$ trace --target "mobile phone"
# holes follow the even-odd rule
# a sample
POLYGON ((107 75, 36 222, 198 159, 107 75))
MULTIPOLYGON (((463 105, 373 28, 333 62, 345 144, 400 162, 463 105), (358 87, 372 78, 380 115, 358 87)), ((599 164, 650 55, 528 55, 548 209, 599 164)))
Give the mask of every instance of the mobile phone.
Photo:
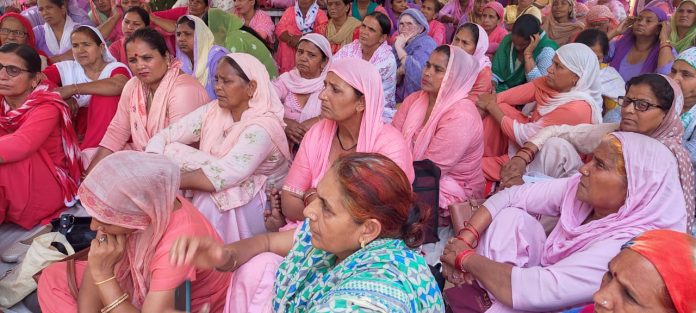
POLYGON ((174 305, 176 310, 183 311, 189 313, 191 312, 191 280, 187 280, 175 289, 175 301, 174 305))

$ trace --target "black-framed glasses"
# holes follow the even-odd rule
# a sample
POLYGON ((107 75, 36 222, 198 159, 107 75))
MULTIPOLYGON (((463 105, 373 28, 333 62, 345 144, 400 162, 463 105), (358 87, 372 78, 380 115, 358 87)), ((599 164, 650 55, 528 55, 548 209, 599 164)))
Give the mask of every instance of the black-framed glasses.
POLYGON ((0 64, 0 70, 1 72, 3 68, 10 77, 16 77, 22 73, 23 72, 30 72, 29 70, 23 69, 13 65, 6 65, 0 64))
POLYGON ((620 107, 624 107, 628 105, 633 104, 635 109, 640 112, 644 112, 650 109, 651 107, 660 108, 660 106, 643 100, 635 99, 628 98, 628 97, 627 97, 622 96, 618 97, 618 104, 620 107))
POLYGON ((8 35, 10 34, 16 37, 23 38, 27 36, 28 34, 27 32, 20 30, 13 30, 5 28, 0 28, 0 34, 4 35, 8 35))

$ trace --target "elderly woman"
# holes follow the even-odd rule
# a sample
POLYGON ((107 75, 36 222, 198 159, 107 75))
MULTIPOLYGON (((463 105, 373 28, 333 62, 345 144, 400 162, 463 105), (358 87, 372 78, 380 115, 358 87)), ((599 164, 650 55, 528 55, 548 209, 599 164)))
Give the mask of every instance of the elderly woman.
POLYGON ((149 28, 143 28, 133 33, 126 42, 126 49, 130 68, 135 77, 126 84, 123 90, 116 114, 98 148, 94 150, 83 152, 86 158, 85 163, 88 172, 102 159, 112 153, 125 149, 143 151, 150 139, 161 130, 209 101, 206 91, 195 78, 181 71, 179 62, 170 62, 170 56, 163 38, 157 31, 149 28))
POLYGON ((263 10, 259 9, 259 4, 260 0, 238 0, 234 2, 235 14, 244 20, 244 25, 254 30, 266 44, 271 45, 275 42, 275 37, 274 33, 275 29, 275 25, 269 15, 263 10))
POLYGON ((622 23, 623 27, 621 27, 616 31, 623 32, 623 36, 615 42, 615 47, 614 52, 610 57, 611 60, 610 65, 617 70, 625 81, 644 73, 650 73, 654 72, 667 75, 676 56, 676 52, 669 41, 668 31, 669 27, 664 24, 668 17, 666 13, 657 7, 648 7, 638 15, 631 29, 623 30, 632 23, 622 23))
POLYGON ((225 304, 225 291, 229 283, 230 274, 209 270, 196 269, 189 265, 177 266, 169 262, 168 253, 177 238, 184 236, 207 236, 212 241, 221 243, 213 228, 188 200, 177 195, 181 178, 178 166, 163 156, 132 151, 123 151, 111 155, 103 160, 85 180, 80 187, 79 194, 82 205, 92 217, 90 228, 98 234, 92 242, 87 261, 79 261, 74 265, 76 284, 79 291, 76 299, 70 292, 66 262, 55 263, 44 270, 39 283, 39 301, 42 311, 47 313, 62 312, 165 312, 174 310, 175 289, 187 280, 191 281, 190 305, 196 313, 207 304, 211 311, 220 312, 225 304))
POLYGON ((16 224, 29 230, 41 222, 54 217, 67 205, 74 204, 80 174, 78 142, 73 127, 68 106, 56 93, 48 92, 48 84, 40 81, 41 60, 35 50, 29 46, 8 43, 0 47, 0 95, 2 99, 2 108, 0 114, 0 191, 0 223, 7 222, 16 224))
POLYGON ((354 33, 361 25, 361 21, 350 15, 350 6, 352 2, 351 0, 327 0, 327 13, 329 17, 329 21, 327 27, 326 37, 331 44, 332 53, 336 53, 344 46, 352 42, 354 33))
POLYGON ((144 151, 165 154, 179 164, 183 173, 180 188, 193 191, 193 203, 211 223, 226 243, 232 242, 266 232, 263 217, 266 206, 266 189, 277 185, 281 185, 287 173, 290 156, 282 122, 283 107, 262 64, 249 54, 233 53, 222 59, 215 75, 215 90, 218 98, 184 117, 161 131, 151 139, 144 151), (199 149, 188 146, 199 142, 199 149))
POLYGON ((553 126, 542 130, 528 141, 520 151, 510 160, 501 173, 503 185, 522 184, 522 176, 527 170, 552 177, 566 177, 575 173, 583 164, 579 154, 589 154, 599 143, 604 135, 612 131, 635 132, 655 138, 667 146, 677 160, 680 180, 688 215, 688 229, 692 231, 694 212, 694 175, 688 152, 682 145, 683 129, 679 118, 683 104, 682 92, 677 83, 666 77, 656 74, 643 74, 627 82, 626 97, 620 98, 621 114, 622 118, 620 123, 593 125, 564 126, 553 126))
POLYGON ((488 181, 500 181, 500 167, 509 160, 509 142, 515 147, 521 146, 541 129, 549 126, 562 124, 573 125, 588 123, 596 124, 602 122, 602 100, 599 76, 600 69, 597 58, 590 48, 582 44, 573 43, 560 47, 549 70, 549 75, 509 90, 497 96, 493 94, 483 94, 479 96, 478 107, 489 115, 484 118, 484 142, 486 146, 484 153, 483 168, 488 181), (531 113, 529 117, 514 108, 515 105, 524 105, 534 102, 523 111, 531 113))
POLYGON ((547 75, 547 71, 553 62, 555 51, 558 47, 556 43, 548 37, 546 33, 542 33, 539 20, 535 17, 531 15, 526 14, 518 18, 512 28, 512 32, 504 37, 499 46, 492 61, 492 69, 497 92, 501 92, 533 80, 547 75))
POLYGON ((216 99, 215 86, 215 73, 220 60, 229 52, 223 47, 214 44, 214 36, 202 19, 192 15, 181 16, 177 23, 177 33, 176 31, 177 45, 176 57, 182 64, 181 70, 186 73, 195 77, 205 88, 210 99, 216 99))
POLYGON ((547 17, 542 26, 542 29, 547 33, 548 37, 556 42, 560 46, 561 46, 573 41, 574 37, 586 27, 582 22, 576 20, 575 15, 575 0, 553 0, 551 8, 551 14, 547 17))
POLYGON ((671 17, 671 21, 669 31, 669 39, 676 51, 679 53, 695 45, 696 45, 696 0, 688 0, 680 2, 677 8, 675 14, 671 17))
POLYGON ((586 29, 598 29, 606 34, 610 34, 611 30, 616 29, 619 25, 619 23, 615 16, 607 6, 603 5, 595 5, 590 9, 585 19, 586 29))
MULTIPOLYGON (((34 31, 29 21, 23 16, 17 13, 10 12, 3 14, 0 18, 0 46, 9 43, 14 43, 22 45, 24 44, 28 45, 36 50, 36 41, 34 31)), ((41 68, 42 70, 46 68, 48 64, 48 57, 43 51, 37 50, 37 52, 41 59, 41 68)))
POLYGON ((508 33, 507 29, 505 28, 503 19, 504 15, 504 10, 501 4, 496 1, 493 1, 486 4, 482 9, 482 14, 480 26, 484 29, 487 35, 489 42, 488 49, 485 54, 489 57, 493 57, 503 39, 508 33))
POLYGON ((275 89, 284 105, 284 111, 285 133, 290 143, 298 147, 306 132, 320 119, 321 109, 321 102, 319 98, 319 93, 324 87, 324 81, 332 55, 329 42, 321 35, 312 33, 303 36, 298 45, 296 56, 296 68, 283 74, 273 82, 275 89))
POLYGON ((384 99, 383 118, 384 122, 390 122, 396 110, 395 94, 396 90, 396 78, 397 66, 396 59, 392 50, 387 41, 391 29, 391 25, 388 18, 385 14, 378 12, 374 12, 365 17, 360 28, 360 32, 359 39, 345 46, 334 55, 334 60, 339 60, 345 58, 355 58, 362 59, 368 62, 377 69, 381 77, 381 84, 383 88, 384 99))
POLYGON ((428 35, 429 25, 423 13, 416 9, 407 9, 399 18, 398 36, 396 38, 394 45, 394 50, 397 57, 397 84, 395 101, 400 104, 407 96, 421 89, 421 83, 420 79, 425 63, 432 52, 437 46, 434 40, 428 35))
POLYGON ((396 163, 381 154, 352 153, 338 158, 320 181, 317 191, 317 199, 303 209, 304 222, 298 230, 265 234, 225 246, 208 238, 179 238, 169 257, 177 264, 189 264, 202 268, 214 268, 235 272, 228 294, 228 301, 224 312, 401 312, 444 312, 442 296, 424 260, 415 249, 423 240, 423 224, 430 212, 413 205, 415 198, 408 178, 396 163))
POLYGON ((112 42, 109 47, 110 52, 118 62, 128 64, 125 48, 125 40, 129 37, 137 30, 146 27, 150 26, 150 16, 142 7, 132 7, 125 11, 120 27, 122 31, 123 35, 120 39, 112 42))
POLYGON ((692 165, 696 163, 696 48, 689 48, 680 54, 674 63, 671 70, 670 77, 674 79, 680 86, 684 96, 684 104, 680 118, 685 131, 683 137, 685 147, 689 153, 692 165))
POLYGON ((467 99, 471 100, 474 104, 477 102, 480 94, 489 93, 493 92, 492 81, 491 61, 486 54, 488 47, 488 39, 485 31, 480 25, 469 23, 464 23, 457 31, 453 40, 452 45, 461 48, 467 53, 473 56, 476 63, 473 63, 478 66, 475 71, 477 75, 475 82, 470 91, 467 91, 468 95, 467 99))
POLYGON ((37 49, 45 52, 50 58, 50 62, 54 63, 65 60, 72 59, 71 42, 71 32, 78 26, 67 13, 67 5, 64 0, 39 0, 37 3, 41 15, 45 21, 45 24, 36 26, 33 28, 36 38, 36 45, 37 49))
POLYGON ((328 18, 325 12, 319 8, 315 0, 297 0, 293 6, 286 9, 278 23, 275 30, 275 34, 279 41, 279 45, 276 55, 276 60, 280 74, 292 70, 295 65, 295 57, 296 49, 301 37, 308 33, 318 33, 325 36, 328 22, 328 18))
MULTIPOLYGON (((686 228, 686 209, 678 177, 677 163, 669 149, 657 140, 640 134, 616 132, 604 137, 593 153, 592 160, 580 168, 580 173, 570 177, 514 187, 495 194, 479 207, 456 238, 451 239, 442 258, 445 264, 444 275, 455 284, 469 283, 481 285, 494 301, 491 310, 540 311, 554 311, 589 302, 593 293, 599 286, 607 264, 626 240, 649 229, 669 229, 683 232, 686 228), (559 221, 548 237, 537 219, 532 214, 560 217, 559 221)), ((453 297, 467 289, 449 289, 446 296, 453 297)))

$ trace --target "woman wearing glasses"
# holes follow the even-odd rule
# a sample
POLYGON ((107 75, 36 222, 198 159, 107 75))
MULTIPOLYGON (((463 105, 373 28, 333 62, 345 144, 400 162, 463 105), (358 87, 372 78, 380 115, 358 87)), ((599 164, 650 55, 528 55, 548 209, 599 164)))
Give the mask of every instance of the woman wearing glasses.
MULTIPOLYGON (((25 44, 30 46, 36 50, 36 42, 35 35, 29 20, 20 14, 12 12, 4 14, 0 18, 0 46, 9 43, 25 44)), ((48 56, 43 51, 37 50, 38 53, 41 59, 41 68, 42 70, 48 66, 48 56)))
POLYGON ((80 174, 78 155, 79 151, 67 104, 56 93, 48 92, 48 85, 41 81, 40 69, 41 63, 39 56, 34 49, 27 45, 9 43, 0 47, 0 96, 2 100, 0 114, 0 223, 7 222, 16 224, 26 229, 30 229, 42 221, 55 216, 67 205, 71 205, 74 201, 80 174))

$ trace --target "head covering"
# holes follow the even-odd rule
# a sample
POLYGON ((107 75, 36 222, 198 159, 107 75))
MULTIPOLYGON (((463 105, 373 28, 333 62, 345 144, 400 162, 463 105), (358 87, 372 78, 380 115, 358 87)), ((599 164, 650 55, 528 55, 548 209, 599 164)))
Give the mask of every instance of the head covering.
MULTIPOLYGON (((696 23, 690 27, 684 37, 680 39, 677 30, 677 14, 673 14, 671 18, 671 27, 670 40, 673 46, 677 51, 677 52, 681 52, 693 46, 694 46, 696 38, 696 23)), ((686 3, 690 3, 696 6, 696 0, 684 0, 678 5, 676 12, 683 5, 686 3)))
POLYGON ((540 107, 539 112, 542 116, 551 112, 557 108, 569 102, 578 100, 585 101, 591 106, 592 112, 592 124, 602 123, 603 98, 601 94, 600 67, 596 56, 592 50, 584 44, 576 43, 570 43, 559 48, 556 53, 561 63, 571 71, 577 75, 579 79, 571 90, 567 92, 560 93, 552 97, 546 105, 540 107))
POLYGON ((487 8, 492 9, 495 11, 499 19, 499 24, 505 23, 504 22, 504 7, 500 3, 496 1, 491 1, 493 2, 489 2, 483 6, 482 10, 487 8))
POLYGON ((472 10, 474 5, 474 0, 469 0, 466 8, 462 8, 460 4, 460 0, 452 0, 447 3, 440 11, 439 16, 450 15, 456 22, 454 23, 459 23, 464 16, 469 14, 472 10))
POLYGON ((580 21, 584 21, 585 18, 589 11, 589 10, 588 6, 583 3, 577 2, 579 3, 576 3, 574 14, 575 12, 575 18, 580 21))
POLYGON ((619 23, 617 19, 608 6, 604 5, 593 5, 590 9, 585 19, 586 23, 588 24, 596 22, 608 21, 612 27, 617 27, 619 23))
POLYGON ((593 208, 588 204, 577 199, 576 195, 579 187, 581 175, 577 174, 567 179, 567 187, 561 203, 560 220, 545 242, 541 266, 551 265, 584 248, 598 242, 606 240, 627 240, 646 230, 657 229, 670 229, 683 232, 686 228, 686 214, 683 197, 673 196, 681 192, 676 162, 669 150, 657 140, 641 134, 629 132, 615 132, 611 134, 621 142, 626 173, 627 189, 625 202, 616 212, 600 219, 583 224, 587 217, 592 214, 593 208))
POLYGON ((665 283, 669 295, 677 313, 691 313, 696 311, 696 258, 696 238, 684 233, 668 230, 650 230, 634 238, 625 244, 623 248, 637 252, 653 264, 665 283))
POLYGON ((680 60, 685 62, 695 69, 696 69, 696 47, 692 47, 683 51, 677 56, 676 60, 680 60))
POLYGON ((424 29, 421 33, 428 33, 430 29, 429 28, 429 23, 424 15, 420 10, 412 8, 409 8, 402 13, 399 18, 400 19, 405 16, 407 15, 411 17, 424 29))
POLYGON ((563 23, 556 21, 555 17, 551 13, 546 19, 542 27, 547 33, 549 37, 560 45, 563 45, 572 41, 572 37, 584 29, 584 24, 575 19, 575 8, 576 4, 575 0, 553 0, 556 1, 566 1, 570 6, 569 17, 568 15, 569 20, 563 23))
MULTIPOLYGON (((633 29, 630 28, 624 32, 621 38, 617 41, 614 55, 610 63, 610 65, 618 71, 620 71, 622 61, 632 48, 635 43, 635 37, 633 33, 633 29)), ((656 71, 659 48, 659 45, 653 45, 648 55, 645 59, 640 73, 650 73, 656 71)), ((664 22, 667 18, 666 14, 661 8, 649 6, 644 9, 651 12, 653 12, 658 18, 659 22, 664 22)))
POLYGON ((479 67, 477 72, 480 72, 483 68, 492 66, 491 62, 488 56, 485 55, 489 47, 489 40, 488 35, 481 25, 475 24, 478 29, 478 41, 474 52, 473 57, 478 63, 479 67))
POLYGON ((649 135, 661 142, 672 152, 677 161, 681 185, 685 200, 688 217, 687 230, 691 232, 694 222, 696 195, 694 188, 694 172, 689 153, 682 144, 684 129, 680 117, 684 102, 682 90, 674 80, 666 76, 661 75, 668 81, 674 92, 674 99, 672 105, 659 126, 649 135))
POLYGON ((101 222, 126 228, 136 230, 127 236, 126 247, 123 257, 116 266, 115 277, 125 292, 132 295, 132 302, 137 308, 141 308, 149 288, 151 276, 149 265, 154 258, 154 253, 168 226, 180 184, 180 170, 178 166, 163 155, 131 151, 116 152, 99 162, 81 185, 79 191, 81 202, 88 214, 101 222))
POLYGON ((302 122, 315 117, 321 113, 321 102, 319 99, 319 93, 324 87, 324 80, 331 64, 332 54, 330 43, 323 35, 315 33, 310 33, 301 37, 300 41, 304 40, 310 42, 319 48, 324 54, 328 60, 326 65, 318 77, 310 79, 303 78, 300 74, 296 67, 289 71, 279 76, 275 83, 282 85, 288 90, 293 93, 303 95, 309 94, 309 98, 302 109, 299 122, 302 122))
MULTIPOLYGON (((0 18, 0 25, 6 18, 13 18, 17 20, 21 23, 25 30, 27 34, 27 39, 26 44, 36 49, 35 35, 31 24, 28 19, 20 14, 11 12, 3 14, 0 18)), ((0 43, 3 44, 5 43, 0 43)))

